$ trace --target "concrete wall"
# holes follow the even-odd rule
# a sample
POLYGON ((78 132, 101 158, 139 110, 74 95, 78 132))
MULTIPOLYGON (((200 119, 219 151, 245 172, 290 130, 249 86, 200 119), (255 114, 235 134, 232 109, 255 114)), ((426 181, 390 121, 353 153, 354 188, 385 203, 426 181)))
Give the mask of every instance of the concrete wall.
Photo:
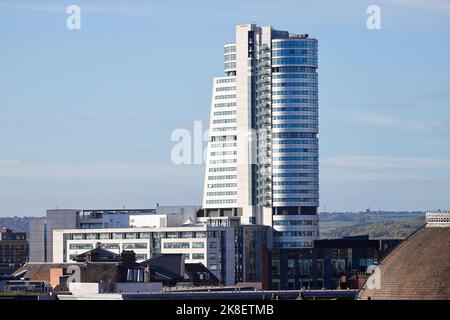
POLYGON ((161 291, 163 287, 162 283, 156 282, 139 282, 135 283, 131 282, 126 282, 122 283, 117 283, 116 286, 116 292, 120 293, 137 292, 143 293, 144 292, 159 292, 161 291))
POLYGON ((29 221, 29 235, 27 235, 29 243, 29 262, 46 262, 45 257, 45 226, 47 219, 45 218, 30 218, 29 221))
POLYGON ((88 283, 70 282, 68 285, 69 291, 74 295, 80 295, 97 294, 99 293, 99 289, 100 287, 99 283, 88 283))
MULTIPOLYGON (((77 221, 77 217, 80 210, 70 209, 56 209, 52 210, 47 210, 47 262, 54 262, 53 255, 53 230, 60 229, 72 229, 78 227, 77 221)), ((60 261, 54 261, 57 262, 62 262, 60 261)))

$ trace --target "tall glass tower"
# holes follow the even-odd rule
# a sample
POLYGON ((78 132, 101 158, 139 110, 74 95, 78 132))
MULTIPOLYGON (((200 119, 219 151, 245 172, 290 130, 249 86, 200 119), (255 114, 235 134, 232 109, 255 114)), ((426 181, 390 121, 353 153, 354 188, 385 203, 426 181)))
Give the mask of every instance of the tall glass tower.
POLYGON ((286 31, 279 31, 269 26, 259 27, 253 24, 236 25, 236 42, 224 46, 225 76, 213 79, 212 98, 207 161, 205 176, 203 207, 205 216, 241 216, 241 224, 260 224, 272 226, 274 230, 273 246, 283 248, 311 248, 313 241, 319 237, 317 209, 319 205, 318 136, 318 42, 306 34, 292 34, 286 31))

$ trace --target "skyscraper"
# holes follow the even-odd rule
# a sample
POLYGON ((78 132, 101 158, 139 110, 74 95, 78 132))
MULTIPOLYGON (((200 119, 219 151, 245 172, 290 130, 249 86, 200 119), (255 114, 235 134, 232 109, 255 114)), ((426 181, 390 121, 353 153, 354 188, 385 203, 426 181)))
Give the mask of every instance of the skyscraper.
POLYGON ((224 45, 225 76, 214 78, 213 83, 208 149, 203 202, 204 216, 241 216, 241 224, 261 224, 272 226, 274 230, 274 247, 287 248, 311 247, 313 240, 318 238, 318 227, 317 208, 319 204, 318 151, 318 106, 317 41, 306 34, 299 35, 277 30, 269 26, 259 27, 253 24, 236 25, 236 42, 224 45))

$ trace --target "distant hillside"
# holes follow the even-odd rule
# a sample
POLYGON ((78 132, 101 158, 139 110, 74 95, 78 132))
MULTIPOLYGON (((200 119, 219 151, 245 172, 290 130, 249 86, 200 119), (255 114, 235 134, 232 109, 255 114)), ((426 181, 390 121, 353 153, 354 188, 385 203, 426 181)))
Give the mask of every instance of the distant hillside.
POLYGON ((22 231, 26 232, 28 237, 29 230, 29 226, 28 219, 30 218, 24 217, 0 217, 0 228, 5 227, 14 231, 22 231))
POLYGON ((339 238, 345 236, 368 235, 372 238, 405 238, 425 224, 425 217, 418 217, 414 219, 398 221, 386 221, 358 224, 349 226, 335 227, 337 228, 323 230, 321 233, 321 238, 339 238))

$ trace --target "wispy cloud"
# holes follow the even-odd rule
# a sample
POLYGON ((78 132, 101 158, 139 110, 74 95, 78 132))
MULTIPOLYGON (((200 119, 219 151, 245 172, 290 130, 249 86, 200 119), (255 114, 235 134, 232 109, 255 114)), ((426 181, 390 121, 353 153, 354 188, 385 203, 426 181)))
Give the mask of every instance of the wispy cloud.
POLYGON ((382 2, 389 4, 391 4, 401 6, 413 7, 421 9, 436 11, 442 12, 446 12, 450 13, 450 2, 447 0, 385 0, 382 2))
MULTIPOLYGON (((216 11, 212 12, 206 11, 200 11, 198 10, 194 11, 186 10, 186 8, 180 8, 175 10, 174 7, 158 7, 154 5, 142 5, 134 3, 120 5, 114 4, 91 5, 93 4, 85 5, 80 5, 83 14, 119 15, 138 16, 203 16, 208 17, 215 16, 217 17, 230 15, 222 11, 216 11)), ((30 4, 4 3, 0 3, 0 7, 8 9, 36 12, 46 12, 50 13, 57 12, 65 12, 67 6, 63 5, 56 5, 40 4, 42 5, 30 4)))
POLYGON ((190 184, 196 176, 198 181, 202 181, 203 175, 203 168, 200 166, 179 166, 168 163, 68 163, 36 162, 30 162, 15 160, 0 160, 0 178, 33 178, 56 179, 95 179, 118 180, 141 181, 152 181, 152 183, 161 183, 165 184, 170 182, 177 181, 177 184, 190 184))
POLYGON ((425 168, 448 167, 450 168, 450 159, 445 159, 426 157, 403 157, 381 156, 353 155, 348 155, 346 156, 342 156, 327 158, 321 160, 321 166, 328 167, 341 167, 364 168, 425 168))
POLYGON ((430 131, 438 125, 438 123, 428 122, 423 122, 405 119, 399 119, 394 117, 390 115, 379 113, 359 113, 351 118, 351 121, 357 123, 368 125, 379 126, 394 128, 410 130, 426 131, 430 131))

